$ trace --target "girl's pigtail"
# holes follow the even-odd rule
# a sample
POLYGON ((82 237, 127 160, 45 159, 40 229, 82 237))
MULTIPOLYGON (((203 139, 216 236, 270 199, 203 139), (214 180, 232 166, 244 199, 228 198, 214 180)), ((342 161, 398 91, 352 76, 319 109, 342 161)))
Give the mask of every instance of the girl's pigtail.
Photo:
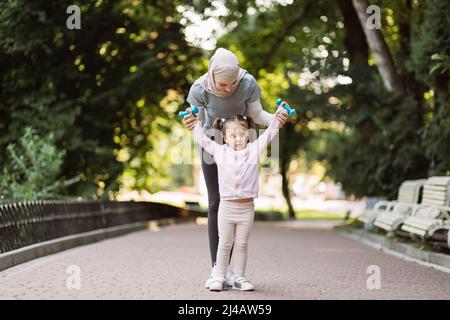
POLYGON ((248 117, 243 117, 246 118, 247 124, 248 129, 251 130, 249 129, 253 129, 255 128, 255 124, 252 118, 247 116, 248 117))
POLYGON ((216 118, 214 122, 213 123, 212 127, 217 130, 222 131, 223 125, 222 119, 220 118, 216 118))
POLYGON ((256 140, 257 138, 257 134, 255 128, 255 124, 252 118, 247 116, 241 116, 241 119, 246 122, 245 123, 247 127, 249 136, 249 141, 247 142, 252 142, 256 140))
POLYGON ((223 134, 224 136, 223 130, 225 122, 225 119, 221 118, 216 118, 213 123, 212 126, 212 128, 216 130, 213 131, 215 131, 213 135, 213 140, 219 143, 223 143, 219 141, 223 141, 223 134))

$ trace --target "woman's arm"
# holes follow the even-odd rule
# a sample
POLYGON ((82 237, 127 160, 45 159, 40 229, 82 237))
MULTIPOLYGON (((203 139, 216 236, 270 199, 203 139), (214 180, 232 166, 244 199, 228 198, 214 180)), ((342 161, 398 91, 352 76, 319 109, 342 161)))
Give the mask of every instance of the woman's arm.
POLYGON ((262 125, 263 126, 268 127, 272 121, 274 117, 274 115, 264 110, 263 109, 259 97, 258 99, 252 102, 248 102, 247 105, 247 115, 253 119, 258 125, 262 125))
MULTIPOLYGON (((197 106, 199 110, 198 114, 197 115, 197 119, 195 120, 202 122, 203 124, 205 120, 206 121, 205 107, 201 105, 197 105, 197 106)), ((195 106, 191 105, 192 108, 195 106)))
POLYGON ((217 149, 220 145, 215 142, 203 133, 202 125, 201 124, 202 122, 197 120, 195 126, 193 130, 193 136, 195 141, 203 147, 207 152, 213 156, 215 155, 217 149))

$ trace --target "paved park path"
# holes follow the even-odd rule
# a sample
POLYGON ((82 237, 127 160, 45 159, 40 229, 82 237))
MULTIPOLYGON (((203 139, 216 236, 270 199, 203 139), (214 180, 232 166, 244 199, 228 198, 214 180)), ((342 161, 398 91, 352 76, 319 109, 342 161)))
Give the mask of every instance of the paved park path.
POLYGON ((223 292, 209 292, 203 285, 210 272, 206 225, 182 224, 165 227, 157 231, 142 231, 61 252, 26 263, 0 272, 0 299, 207 299, 450 299, 450 274, 430 268, 389 255, 339 234, 332 230, 275 227, 257 223, 250 238, 247 276, 256 287, 255 292, 243 292, 231 289, 223 292), (66 284, 68 277, 67 268, 72 265, 79 266, 81 283, 80 289, 69 289, 66 284), (367 289, 367 279, 372 275, 367 273, 367 268, 373 264, 380 268, 380 289, 371 290, 367 289))

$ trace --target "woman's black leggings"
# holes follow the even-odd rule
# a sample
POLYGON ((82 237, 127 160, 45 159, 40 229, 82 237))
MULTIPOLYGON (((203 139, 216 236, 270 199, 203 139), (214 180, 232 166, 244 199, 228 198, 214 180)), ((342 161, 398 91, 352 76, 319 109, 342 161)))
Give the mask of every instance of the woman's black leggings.
MULTIPOLYGON (((219 239, 218 228, 218 211, 220 199, 218 180, 217 166, 213 159, 214 158, 201 148, 200 152, 201 156, 201 164, 206 186, 208 194, 208 229, 209 243, 212 266, 216 263, 217 252, 218 248, 219 239)), ((230 260, 231 260, 232 249, 231 249, 230 260)))

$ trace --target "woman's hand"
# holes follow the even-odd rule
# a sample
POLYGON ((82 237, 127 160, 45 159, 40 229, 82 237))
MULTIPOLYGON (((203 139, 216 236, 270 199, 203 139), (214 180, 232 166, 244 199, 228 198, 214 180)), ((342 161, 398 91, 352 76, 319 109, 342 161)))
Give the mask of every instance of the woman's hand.
MULTIPOLYGON (((193 115, 192 112, 188 115, 184 116, 183 121, 184 124, 187 129, 191 131, 193 130, 196 124, 197 119, 196 116, 193 115)), ((191 111, 191 108, 188 108, 187 111, 191 111)))
POLYGON ((289 117, 289 113, 282 107, 285 105, 287 105, 287 103, 288 102, 282 101, 279 106, 279 108, 276 113, 276 117, 278 118, 279 124, 279 128, 282 128, 285 124, 289 117))

